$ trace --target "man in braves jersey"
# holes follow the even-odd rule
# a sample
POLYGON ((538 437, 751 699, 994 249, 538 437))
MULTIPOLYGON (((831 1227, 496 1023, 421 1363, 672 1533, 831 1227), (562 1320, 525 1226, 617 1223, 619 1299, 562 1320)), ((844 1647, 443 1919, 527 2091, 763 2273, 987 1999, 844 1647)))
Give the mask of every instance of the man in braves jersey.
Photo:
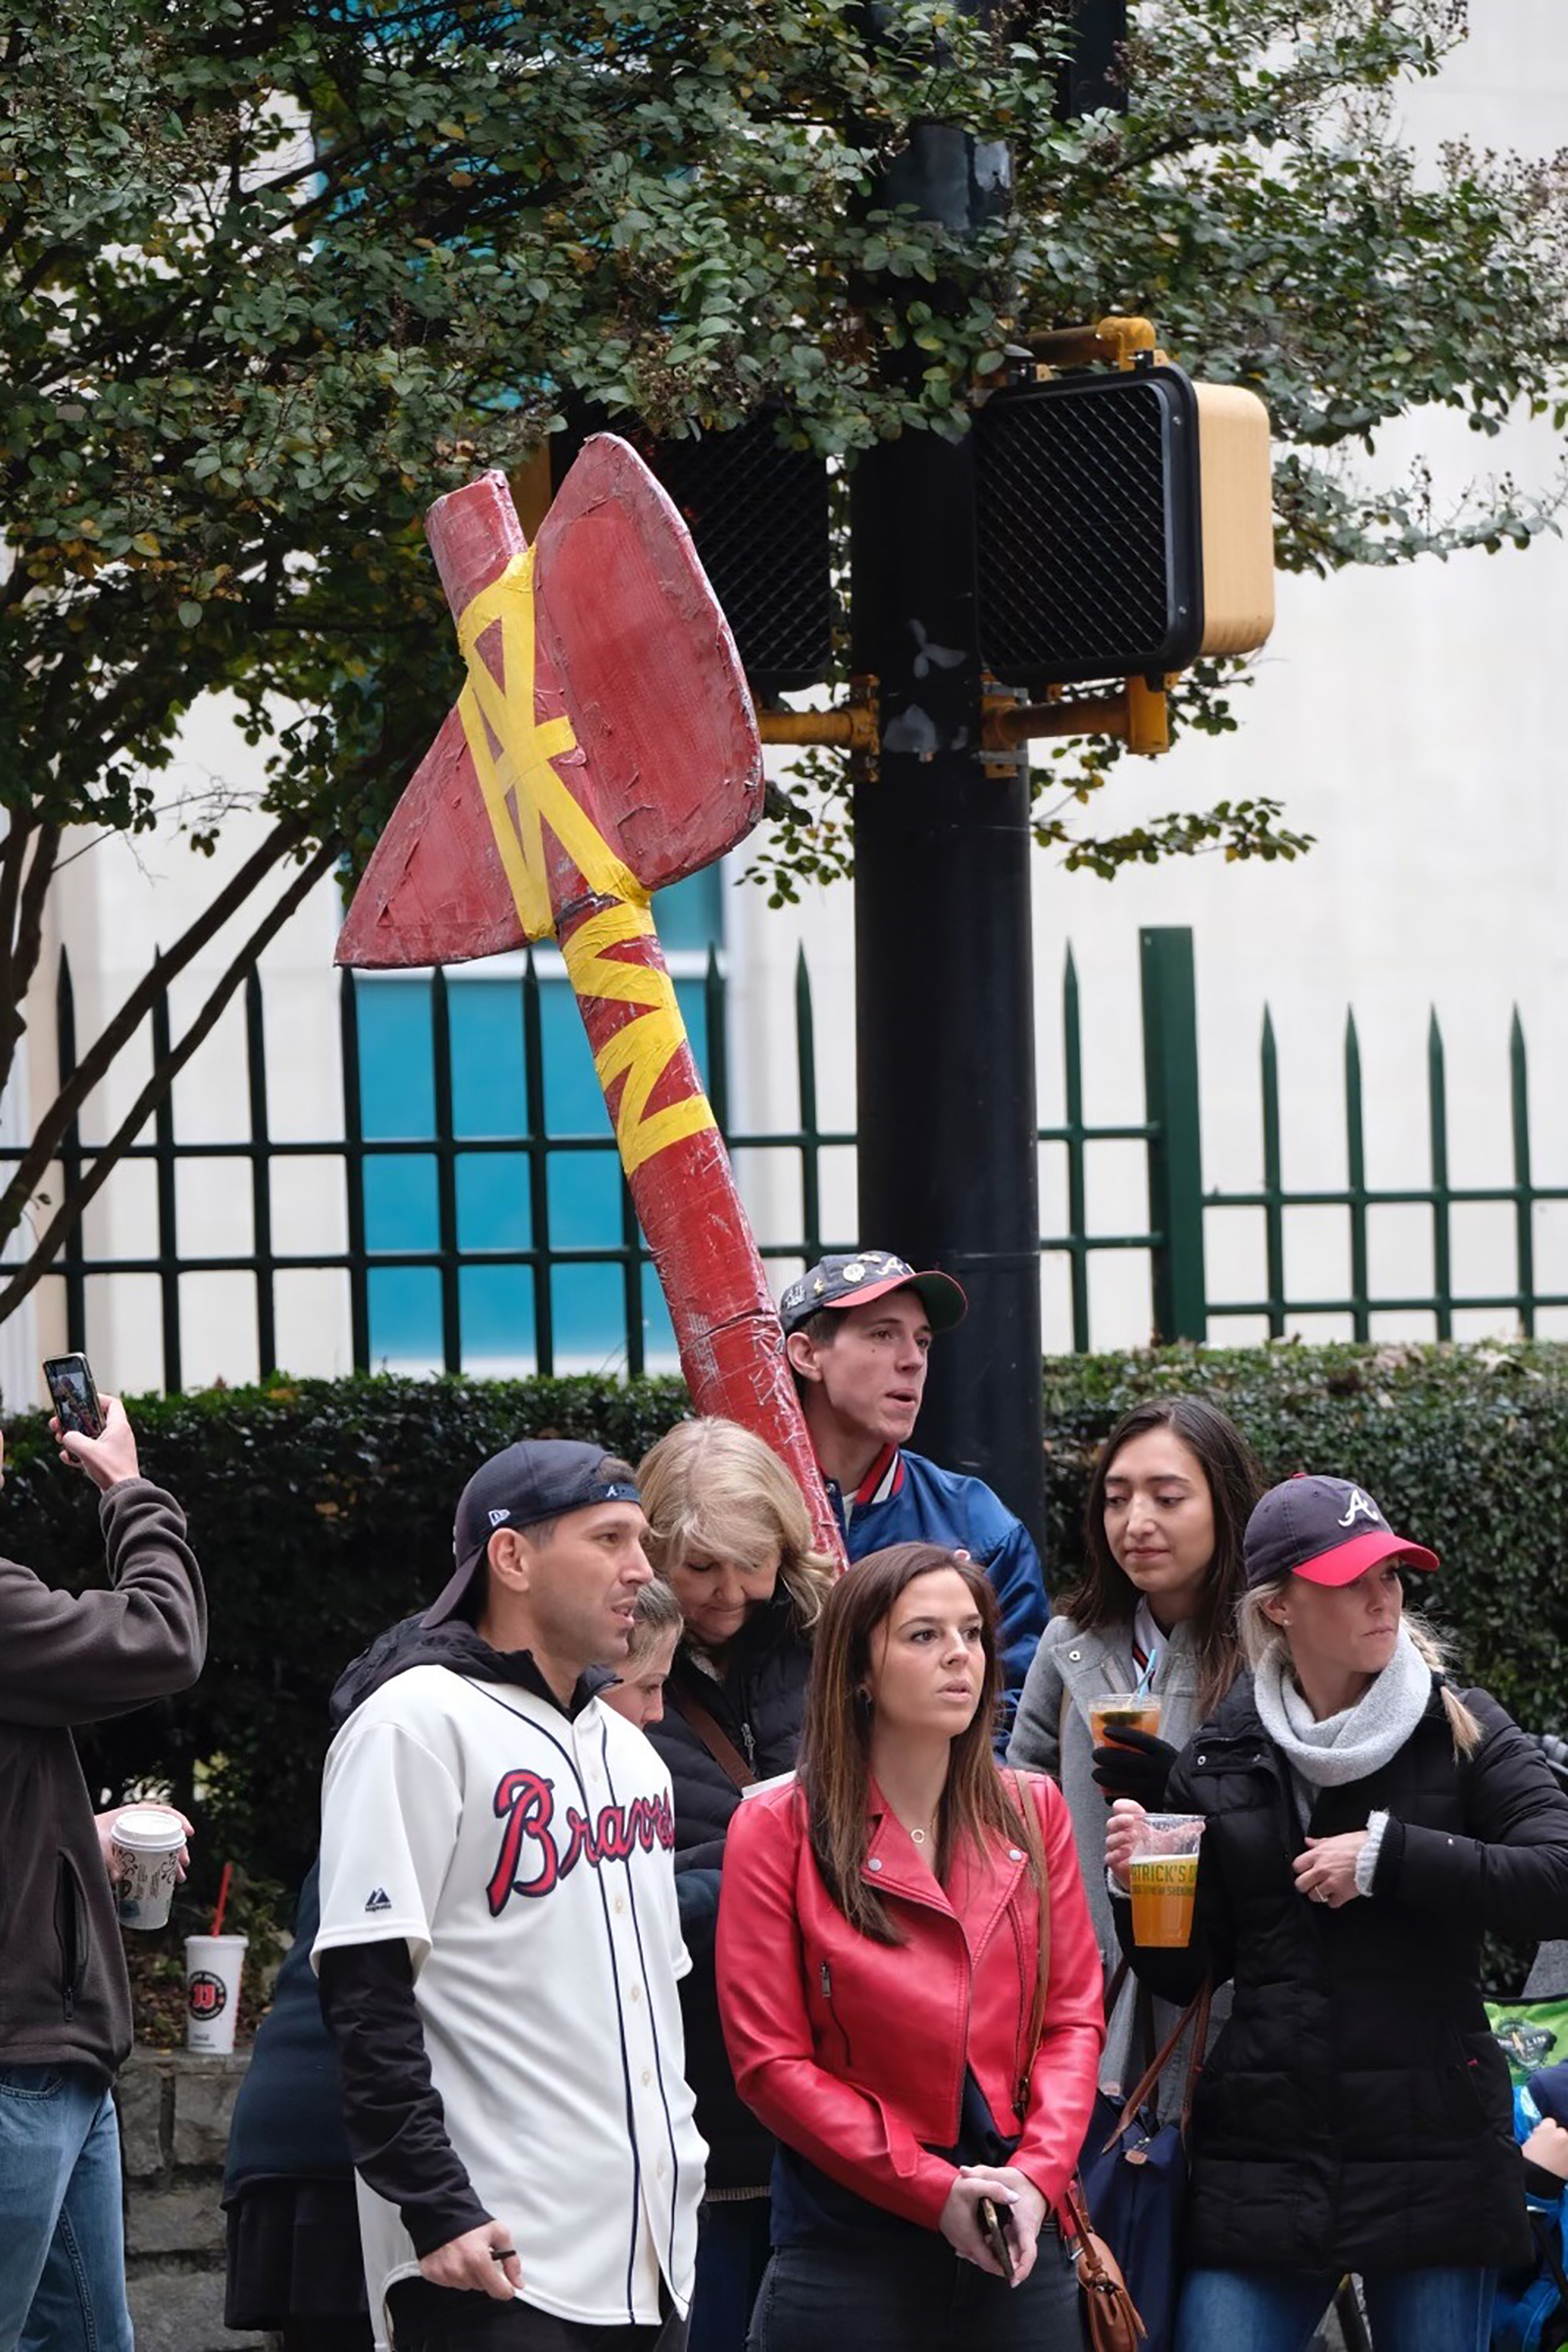
POLYGON ((886 1250, 864 1250, 826 1256, 784 1291, 779 1315, 805 1417, 851 1562, 895 1544, 917 1540, 963 1549, 990 1576, 1000 1611, 1005 1688, 997 1750, 1004 1751, 1020 1690, 1048 1617, 1040 1557, 1026 1529, 981 1479, 948 1471, 906 1448, 921 1404, 932 1337, 954 1327, 967 1312, 966 1295, 953 1278, 939 1271, 918 1272, 886 1250))
POLYGON ((634 1473, 594 1445, 520 1442, 480 1466, 457 1505, 454 1577, 424 1618, 428 1653, 401 1642, 329 1749, 324 1780, 318 1967, 323 2010, 339 2054, 373 2325, 403 2352, 632 2352, 683 2342, 705 2155, 686 2083, 677 1980, 688 1968, 675 1903, 669 1776, 641 1733, 598 1701, 588 1668, 625 1656, 638 1591, 650 1578, 634 1473))

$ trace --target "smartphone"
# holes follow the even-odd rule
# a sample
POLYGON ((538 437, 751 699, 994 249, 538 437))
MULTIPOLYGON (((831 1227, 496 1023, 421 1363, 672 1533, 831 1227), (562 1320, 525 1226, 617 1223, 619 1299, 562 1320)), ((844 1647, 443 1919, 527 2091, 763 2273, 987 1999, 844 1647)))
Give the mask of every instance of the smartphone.
POLYGON ((44 1360, 42 1370, 61 1429, 95 1438, 102 1434, 106 1418, 86 1356, 79 1351, 44 1360))
POLYGON ((978 2201, 976 2210, 985 2243, 1007 2280, 1011 2281, 1015 2267, 1013 2249, 995 2201, 988 2196, 978 2201))

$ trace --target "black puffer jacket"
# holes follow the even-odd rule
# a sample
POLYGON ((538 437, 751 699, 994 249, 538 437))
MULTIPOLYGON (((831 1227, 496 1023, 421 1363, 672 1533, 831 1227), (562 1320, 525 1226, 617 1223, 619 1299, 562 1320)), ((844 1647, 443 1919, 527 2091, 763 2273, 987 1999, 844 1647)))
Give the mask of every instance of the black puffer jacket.
POLYGON ((1373 1810, 1390 1812, 1372 1895, 1337 1908, 1312 1904, 1296 1891, 1291 1862, 1304 1844, 1287 1762, 1266 1737, 1246 1677, 1180 1755, 1169 1782, 1167 1807, 1205 1815, 1194 1941, 1187 1951, 1141 1950, 1132 1943, 1128 1903, 1115 1903, 1118 1931, 1138 1975, 1166 1998, 1189 1998, 1208 1962, 1218 1983, 1234 1978, 1234 2009, 1201 2076, 1193 2117, 1187 2256, 1195 2265, 1305 2272, 1524 2265, 1532 2258, 1506 2066, 1487 2025, 1478 1986, 1482 1931, 1536 1938, 1568 1919, 1568 1804, 1535 1747, 1485 1691, 1463 1692, 1486 1735, 1472 1758, 1457 1760, 1438 1689, 1411 1738, 1387 1766, 1361 1782, 1318 1792, 1310 1832, 1323 1838, 1364 1827, 1373 1810))
POLYGON ((713 1938, 725 1835, 742 1798, 733 1780, 679 1712, 681 1694, 690 1693, 715 1719, 760 1780, 793 1769, 799 1747, 810 1655, 808 1641, 798 1628, 794 1603, 782 1587, 749 1619, 731 1646, 722 1683, 696 1664, 686 1643, 678 1649, 668 1684, 664 1718, 648 1733, 671 1774, 675 1807, 676 1874, 683 1932, 694 1965, 681 1985, 688 2077, 696 2097, 698 2126, 709 2146, 709 2190, 766 2187, 774 2142, 737 2095, 720 2030, 713 1971, 713 1938))

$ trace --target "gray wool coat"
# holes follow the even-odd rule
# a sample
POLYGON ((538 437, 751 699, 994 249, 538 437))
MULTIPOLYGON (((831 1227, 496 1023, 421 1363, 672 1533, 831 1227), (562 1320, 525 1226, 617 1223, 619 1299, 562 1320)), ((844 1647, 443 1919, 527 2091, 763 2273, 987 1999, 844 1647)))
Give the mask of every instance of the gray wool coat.
MULTIPOLYGON (((1106 1690, 1127 1691, 1136 1686, 1131 1624, 1083 1633, 1070 1619, 1055 1616, 1048 1623, 1025 1681, 1007 1752, 1008 1763, 1048 1774, 1058 1783, 1068 1802, 1087 1897, 1107 1978, 1121 1957, 1104 1868, 1105 1796, 1093 1780, 1092 1741, 1088 1711, 1094 1697, 1106 1690)), ((1180 1751, 1199 1727, 1198 1667, 1186 1626, 1180 1625, 1161 1647, 1151 1689, 1162 1699, 1160 1736, 1180 1751)), ((1145 2037, 1139 2029, 1137 1987, 1129 1975, 1109 2022, 1100 2075, 1101 2088, 1115 2096, 1130 2091, 1147 2064, 1145 2037)), ((1158 2109, 1162 2122, 1179 2116, 1189 2059, 1185 2040, 1159 2084, 1158 2109)), ((1148 1998, 1154 2048, 1162 2043, 1179 2014, 1165 2003, 1148 1998)), ((1215 1996, 1209 2041, 1229 2010, 1229 1986, 1215 1996)))

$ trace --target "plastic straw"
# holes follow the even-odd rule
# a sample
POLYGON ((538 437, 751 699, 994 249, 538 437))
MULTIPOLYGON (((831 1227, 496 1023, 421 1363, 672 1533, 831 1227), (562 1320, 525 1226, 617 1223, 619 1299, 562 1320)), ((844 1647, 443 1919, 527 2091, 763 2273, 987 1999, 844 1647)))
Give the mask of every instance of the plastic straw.
POLYGON ((231 1883, 233 1865, 231 1859, 223 1865, 211 1932, 214 1938, 220 1935, 231 1883))

